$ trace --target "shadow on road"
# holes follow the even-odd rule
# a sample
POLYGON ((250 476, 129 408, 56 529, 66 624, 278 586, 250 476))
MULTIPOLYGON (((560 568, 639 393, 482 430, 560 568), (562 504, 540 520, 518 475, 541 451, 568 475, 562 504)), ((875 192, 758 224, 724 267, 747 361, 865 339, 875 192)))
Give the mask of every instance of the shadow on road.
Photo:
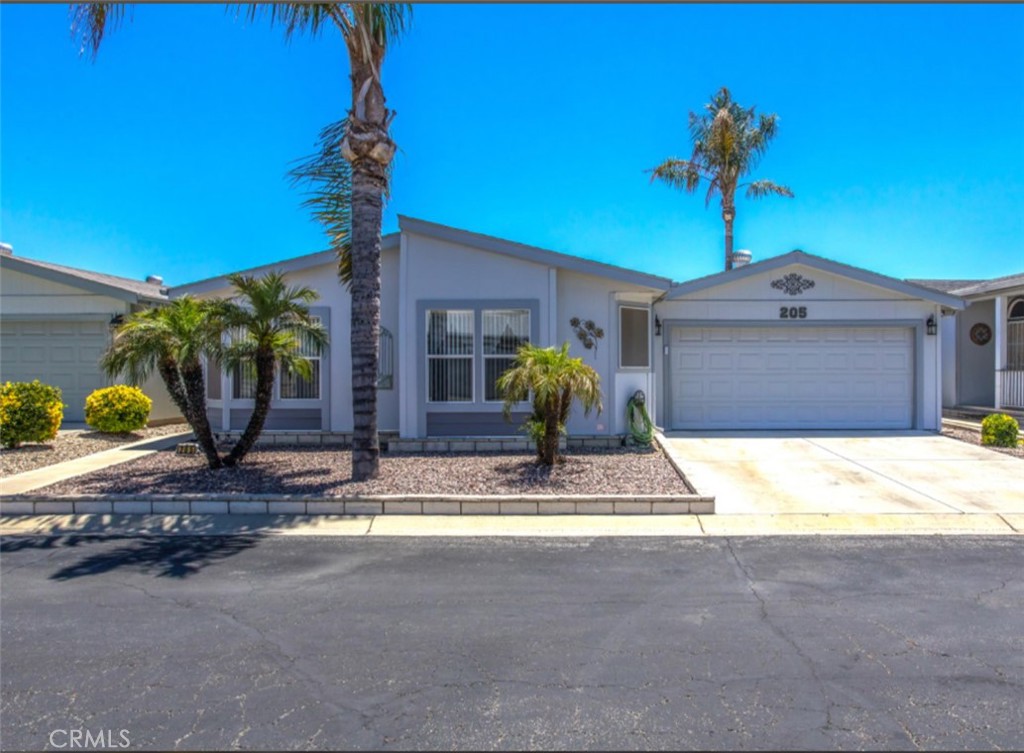
MULTIPOLYGON (((127 543, 114 549, 104 548, 58 570, 49 576, 49 580, 66 581, 86 576, 99 575, 121 569, 128 569, 158 577, 183 579, 197 574, 208 565, 234 556, 255 546, 265 536, 258 532, 241 535, 209 536, 135 536, 115 537, 127 543)), ((5 537, 0 544, 0 553, 6 554, 29 549, 43 550, 76 547, 88 542, 111 541, 111 537, 71 536, 54 537, 5 537)))

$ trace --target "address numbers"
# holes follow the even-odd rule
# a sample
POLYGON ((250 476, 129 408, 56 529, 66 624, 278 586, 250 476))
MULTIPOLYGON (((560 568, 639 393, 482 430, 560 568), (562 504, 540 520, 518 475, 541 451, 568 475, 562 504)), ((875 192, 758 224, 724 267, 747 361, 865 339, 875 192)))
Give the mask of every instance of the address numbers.
POLYGON ((797 307, 792 307, 782 306, 779 310, 779 319, 803 319, 807 318, 807 307, 803 306, 797 307))

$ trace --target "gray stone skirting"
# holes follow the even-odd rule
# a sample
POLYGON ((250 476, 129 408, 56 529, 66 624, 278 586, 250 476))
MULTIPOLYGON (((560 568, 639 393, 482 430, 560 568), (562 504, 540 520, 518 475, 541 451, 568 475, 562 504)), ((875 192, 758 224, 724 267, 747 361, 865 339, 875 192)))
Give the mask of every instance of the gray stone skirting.
MULTIPOLYGON (((475 452, 532 451, 535 445, 526 437, 435 437, 420 439, 402 439, 393 434, 381 433, 380 440, 384 452, 395 453, 436 452, 475 452)), ((351 446, 352 432, 295 431, 279 430, 262 432, 257 442, 258 446, 284 445, 323 446, 333 446, 344 447, 351 446)), ((560 440, 560 449, 575 448, 615 448, 623 446, 624 437, 617 435, 598 435, 594 436, 569 436, 560 440)), ((237 439, 241 432, 215 432, 217 441, 232 441, 237 439)))
POLYGON ((0 515, 81 514, 280 514, 303 515, 590 515, 713 514, 715 505, 714 497, 695 495, 594 496, 512 495, 383 495, 329 498, 311 495, 93 495, 57 497, 34 496, 28 493, 0 501, 0 515))

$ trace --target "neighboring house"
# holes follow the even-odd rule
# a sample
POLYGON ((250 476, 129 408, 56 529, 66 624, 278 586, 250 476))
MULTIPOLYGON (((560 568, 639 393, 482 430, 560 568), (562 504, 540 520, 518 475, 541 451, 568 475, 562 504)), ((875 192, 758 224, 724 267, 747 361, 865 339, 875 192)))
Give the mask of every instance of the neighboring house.
MULTIPOLYGON (((111 340, 113 326, 125 315, 149 306, 159 305, 167 301, 167 291, 159 277, 138 281, 16 256, 6 243, 0 249, 0 381, 40 381, 60 388, 65 406, 64 421, 83 422, 85 397, 94 390, 115 383, 103 374, 98 365, 99 359, 111 340)), ((151 423, 158 424, 181 418, 157 376, 141 387, 152 400, 151 423)))
MULTIPOLYGON (((521 341, 555 346, 565 342, 601 375, 605 411, 600 415, 573 414, 567 429, 574 435, 624 434, 626 403, 636 390, 644 390, 654 422, 669 430, 792 429, 940 429, 942 402, 942 343, 936 334, 941 317, 965 308, 960 297, 797 251, 679 285, 664 278, 402 216, 399 232, 382 238, 381 355, 378 398, 379 428, 405 437, 506 435, 518 432, 526 404, 511 424, 504 421, 493 381, 510 363, 521 341), (591 319, 607 333, 595 350, 583 349, 568 322, 573 317, 591 319)), ((338 282, 334 254, 321 252, 245 271, 254 274, 281 269, 293 284, 309 285, 321 293, 313 312, 329 330, 331 346, 314 358, 313 379, 279 378, 266 428, 346 433, 352 431, 349 336, 350 296, 338 282)), ((252 408, 253 381, 244 372, 224 373, 214 366, 207 371, 211 421, 217 431, 241 431, 252 408)), ((173 288, 172 295, 227 296, 232 292, 225 276, 173 288)))
POLYGON ((919 280, 920 284, 963 298, 968 308, 954 316, 942 321, 943 370, 943 406, 949 408, 1002 410, 1007 409, 1024 411, 1024 273, 988 280, 919 280))

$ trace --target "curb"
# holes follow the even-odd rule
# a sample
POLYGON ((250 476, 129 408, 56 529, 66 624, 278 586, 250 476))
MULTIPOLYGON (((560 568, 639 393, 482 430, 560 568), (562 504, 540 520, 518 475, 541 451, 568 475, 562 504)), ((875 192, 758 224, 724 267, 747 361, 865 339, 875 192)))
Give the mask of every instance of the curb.
POLYGON ((644 495, 636 496, 602 495, 374 495, 329 498, 313 495, 91 495, 59 497, 35 496, 26 494, 0 501, 0 515, 79 514, 151 514, 174 515, 207 514, 366 515, 679 515, 714 514, 715 497, 695 495, 644 495))

